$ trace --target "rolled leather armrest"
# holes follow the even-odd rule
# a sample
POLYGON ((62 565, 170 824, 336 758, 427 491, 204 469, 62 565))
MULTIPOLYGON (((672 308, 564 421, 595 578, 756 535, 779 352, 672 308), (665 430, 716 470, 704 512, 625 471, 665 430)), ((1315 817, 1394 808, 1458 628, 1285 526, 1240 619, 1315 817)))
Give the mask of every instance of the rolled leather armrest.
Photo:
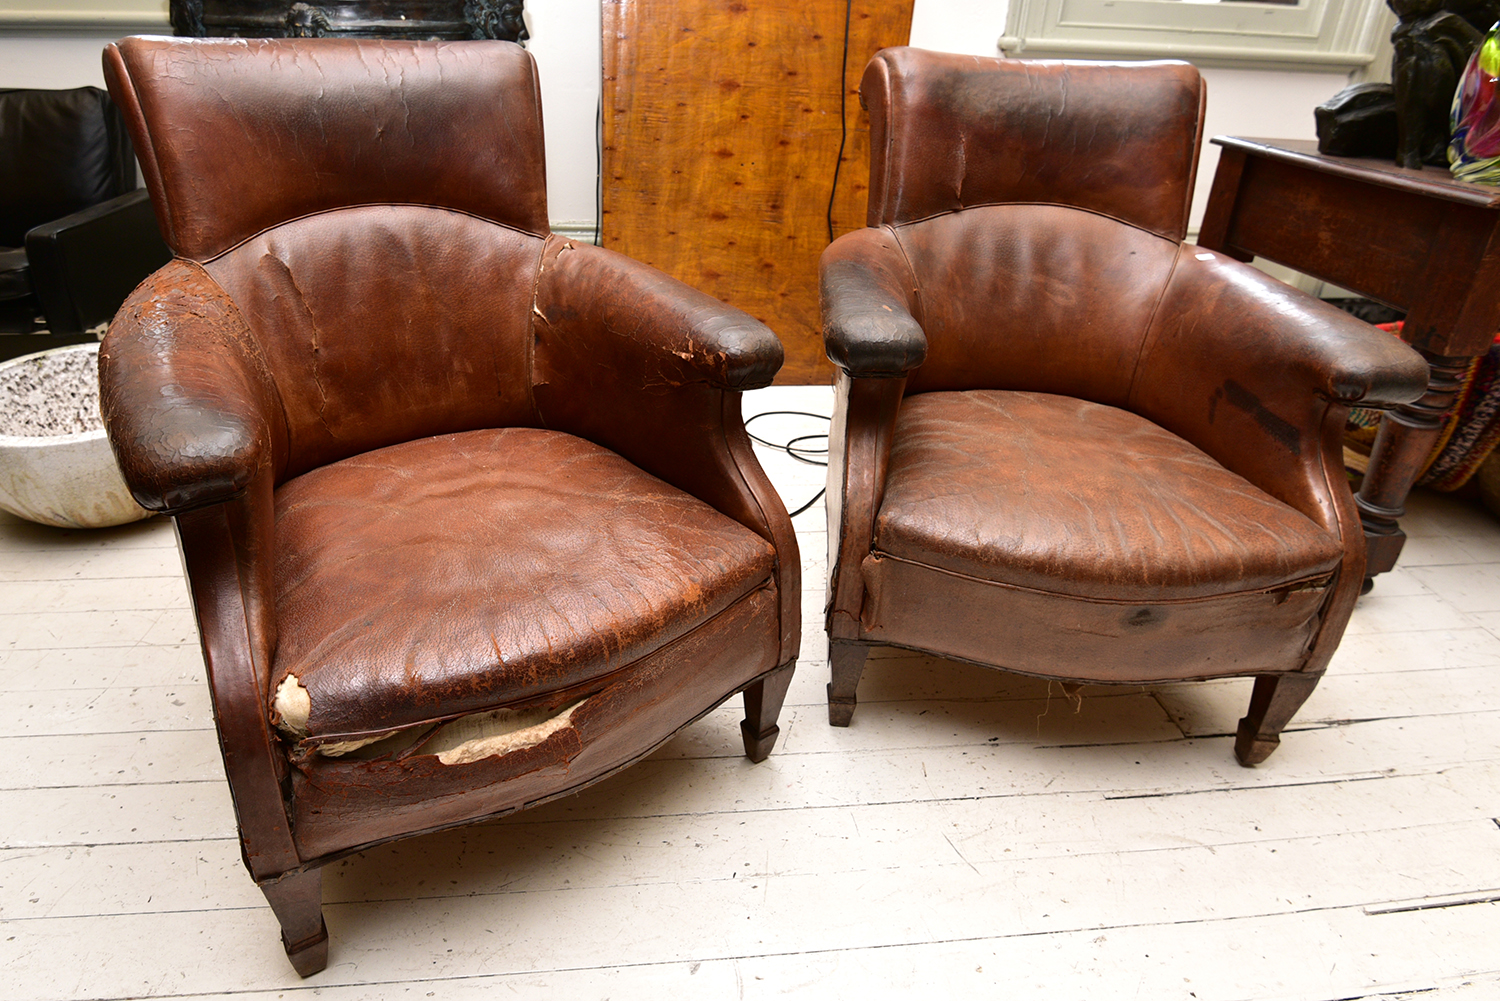
POLYGON ((795 536, 784 506, 758 464, 742 423, 740 391, 768 386, 782 362, 782 345, 767 327, 743 313, 639 263, 589 245, 580 246, 555 235, 549 238, 537 284, 533 321, 533 396, 544 427, 573 434, 612 450, 644 470, 703 501, 774 544, 778 554, 777 576, 781 605, 781 663, 795 659, 800 641, 800 567, 795 536))
POLYGON ((566 327, 569 351, 581 347, 614 366, 621 380, 635 380, 637 388, 652 391, 668 386, 701 383, 725 390, 747 390, 768 386, 784 360, 782 344, 768 327, 741 311, 641 263, 613 252, 553 235, 547 242, 539 275, 533 324, 538 336, 537 366, 543 369, 549 359, 547 331, 566 327))
POLYGON ((286 430, 272 380, 244 321, 229 298, 198 265, 176 260, 146 279, 121 307, 100 350, 101 407, 109 437, 126 482, 138 503, 150 510, 174 514, 232 499, 243 493, 260 470, 285 452, 286 430))
POLYGON ((914 283, 898 245, 885 229, 865 229, 840 237, 824 251, 820 263, 820 298, 826 354, 833 363, 853 377, 889 378, 903 376, 922 365, 928 345, 922 328, 915 318, 914 283))
POLYGON ((172 256, 161 236, 147 192, 142 188, 29 230, 26 236, 26 250, 36 294, 52 333, 78 333, 110 319, 134 287, 149 274, 166 264, 172 256))
POLYGON ((1241 263, 1186 245, 1156 310, 1131 387, 1128 408, 1192 443, 1229 469, 1333 531, 1347 530, 1333 483, 1343 481, 1342 435, 1348 406, 1389 406, 1418 398, 1427 386, 1427 365, 1417 353, 1396 338, 1241 263))
POLYGON ((1227 397, 1243 390, 1266 403, 1296 391, 1353 406, 1388 407, 1416 400, 1426 391, 1429 369, 1419 354, 1404 343, 1334 307, 1225 256, 1186 245, 1163 298, 1137 380, 1178 379, 1184 371, 1216 375, 1227 397))

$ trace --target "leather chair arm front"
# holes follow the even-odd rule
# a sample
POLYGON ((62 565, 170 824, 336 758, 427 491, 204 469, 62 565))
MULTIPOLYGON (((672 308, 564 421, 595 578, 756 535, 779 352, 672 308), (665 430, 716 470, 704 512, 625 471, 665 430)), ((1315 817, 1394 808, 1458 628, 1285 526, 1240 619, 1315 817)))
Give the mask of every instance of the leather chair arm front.
POLYGON ((778 580, 782 610, 782 664, 797 657, 799 641, 800 566, 795 535, 783 503, 756 461, 742 421, 740 391, 768 386, 783 360, 782 346, 770 329, 746 314, 638 262, 606 250, 552 236, 544 253, 533 310, 533 395, 542 425, 590 440, 621 455, 639 467, 703 501, 773 543, 778 553, 778 580))
POLYGON ((1324 524, 1331 524, 1331 503, 1324 479, 1342 475, 1341 443, 1344 415, 1348 406, 1390 406, 1415 400, 1425 391, 1429 372, 1423 358, 1402 342, 1341 311, 1239 262, 1185 245, 1156 312, 1131 389, 1130 408, 1204 450, 1223 465, 1324 524))
POLYGON ((696 383, 735 392, 768 386, 783 362, 783 347, 769 328, 746 314, 630 258, 587 244, 579 244, 555 235, 549 238, 543 255, 533 319, 538 341, 538 385, 548 378, 543 366, 576 350, 616 369, 622 391, 658 392, 696 383), (568 330, 567 342, 546 336, 559 326, 568 330))
POLYGON ((826 354, 833 363, 855 378, 888 378, 904 376, 920 366, 926 357, 927 341, 922 328, 913 315, 916 310, 915 282, 896 242, 885 229, 865 229, 840 237, 824 251, 820 263, 820 300, 826 354))
POLYGON ((199 266, 179 259, 150 276, 122 306, 100 351, 101 380, 106 390, 100 405, 123 476, 137 502, 148 509, 173 515, 236 498, 244 493, 258 474, 274 469, 278 454, 285 456, 287 433, 276 391, 259 351, 234 303, 199 266))
POLYGON ((172 256, 160 234, 147 191, 141 188, 31 229, 26 235, 26 250, 33 286, 52 334, 79 333, 108 320, 139 282, 169 261, 172 256))
POLYGON ((1152 343, 1147 345, 1151 359, 1164 366, 1180 364, 1185 351, 1246 385, 1260 380, 1271 397, 1278 392, 1310 392, 1345 404, 1381 408, 1411 402, 1425 391, 1428 375, 1426 364, 1410 347, 1327 303, 1294 289, 1245 264, 1189 245, 1185 246, 1157 314, 1159 318, 1152 343))

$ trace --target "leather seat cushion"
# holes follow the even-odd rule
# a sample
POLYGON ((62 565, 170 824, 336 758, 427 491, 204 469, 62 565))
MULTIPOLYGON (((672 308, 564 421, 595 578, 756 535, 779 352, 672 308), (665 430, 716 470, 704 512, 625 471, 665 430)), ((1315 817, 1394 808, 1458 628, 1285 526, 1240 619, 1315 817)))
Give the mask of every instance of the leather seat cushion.
POLYGON ((366 735, 499 707, 556 702, 597 691, 607 677, 683 635, 770 580, 775 553, 769 543, 726 516, 593 443, 558 432, 524 428, 476 431, 409 442, 346 459, 290 480, 277 490, 274 580, 279 637, 274 660, 273 689, 294 674, 310 696, 309 741, 366 735))
POLYGON ((1308 518, 1227 469, 1184 440, 1128 411, 1067 397, 1030 392, 972 391, 930 393, 904 399, 898 418, 884 498, 876 522, 873 547, 876 552, 989 581, 1074 596, 1136 602, 1183 600, 1280 587, 1330 574, 1344 555, 1340 541, 1308 518))
POLYGON ((29 295, 32 291, 27 254, 24 248, 12 248, 0 247, 0 300, 8 300, 29 295))

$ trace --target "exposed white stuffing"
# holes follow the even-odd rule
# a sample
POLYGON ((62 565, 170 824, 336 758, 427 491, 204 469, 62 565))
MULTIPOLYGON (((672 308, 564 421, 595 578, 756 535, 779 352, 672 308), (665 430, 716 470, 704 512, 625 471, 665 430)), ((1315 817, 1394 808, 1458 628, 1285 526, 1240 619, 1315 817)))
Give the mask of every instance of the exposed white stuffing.
POLYGON ((299 739, 307 737, 311 706, 310 695, 297 676, 289 673, 277 687, 273 703, 274 716, 279 727, 289 735, 299 739))
POLYGON ((435 754, 443 765, 470 763, 486 757, 502 755, 539 744, 554 733, 570 725, 571 715, 583 702, 579 702, 556 714, 549 710, 531 710, 519 711, 503 709, 462 717, 447 724, 438 730, 421 749, 422 753, 435 754))

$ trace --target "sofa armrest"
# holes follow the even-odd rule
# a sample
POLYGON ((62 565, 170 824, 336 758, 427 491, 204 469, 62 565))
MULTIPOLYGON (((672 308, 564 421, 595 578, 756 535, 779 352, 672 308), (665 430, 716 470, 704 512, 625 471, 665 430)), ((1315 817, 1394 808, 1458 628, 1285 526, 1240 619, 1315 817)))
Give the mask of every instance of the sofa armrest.
POLYGON ((29 230, 26 236, 26 251, 36 295, 52 333, 78 333, 110 319, 134 287, 148 275, 168 262, 172 256, 161 236, 147 192, 142 188, 29 230))
POLYGON ((839 238, 825 250, 820 261, 820 303, 826 352, 831 362, 855 378, 887 378, 903 376, 922 365, 928 345, 922 328, 914 316, 916 309, 915 283, 897 242, 884 228, 859 230, 839 238))
POLYGON ((137 502, 150 510, 174 514, 229 500, 241 495, 262 470, 276 470, 278 456, 285 456, 287 435, 280 402, 260 352, 232 301, 197 264, 176 260, 149 277, 121 307, 100 350, 101 410, 124 478, 137 502))

